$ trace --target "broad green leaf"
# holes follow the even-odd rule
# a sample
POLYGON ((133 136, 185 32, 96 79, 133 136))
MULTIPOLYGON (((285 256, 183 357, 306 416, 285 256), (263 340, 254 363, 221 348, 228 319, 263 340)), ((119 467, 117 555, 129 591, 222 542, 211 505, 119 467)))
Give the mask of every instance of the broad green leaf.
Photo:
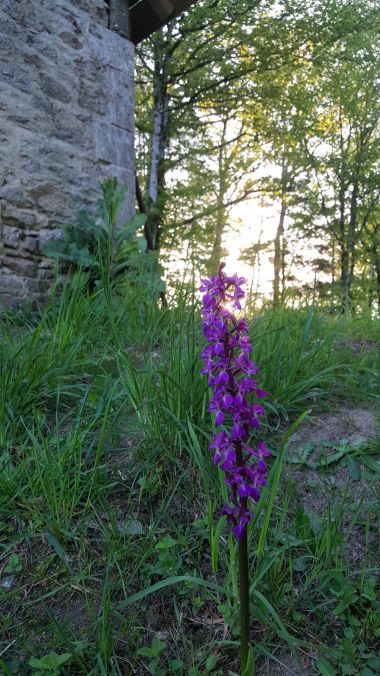
POLYGON ((336 672, 332 666, 328 661, 323 658, 319 658, 316 662, 316 667, 318 668, 319 672, 322 676, 336 676, 336 672))
POLYGON ((55 536, 51 532, 46 532, 46 538, 49 543, 53 548, 58 557, 63 561, 67 568, 70 573, 74 572, 73 571, 69 559, 64 549, 55 536))
POLYGON ((354 456, 350 455, 348 455, 346 461, 350 477, 355 481, 357 481, 361 479, 361 471, 360 466, 358 462, 354 456))
POLYGON ((207 659, 205 663, 205 669, 207 673, 208 673, 213 670, 217 663, 217 659, 218 659, 217 655, 214 653, 213 652, 207 659))

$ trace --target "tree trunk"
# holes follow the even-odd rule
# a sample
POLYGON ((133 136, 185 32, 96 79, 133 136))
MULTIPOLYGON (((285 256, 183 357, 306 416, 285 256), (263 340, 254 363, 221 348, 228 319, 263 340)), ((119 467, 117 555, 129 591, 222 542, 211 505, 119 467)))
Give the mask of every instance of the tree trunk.
POLYGON ((287 252, 286 251, 287 244, 285 235, 282 235, 281 246, 281 302, 284 300, 285 296, 285 286, 286 286, 285 282, 286 264, 285 257, 287 252))
POLYGON ((355 265, 355 233, 357 221, 357 206, 358 184, 356 180, 351 193, 350 214, 345 242, 341 252, 341 274, 342 296, 342 308, 343 312, 349 311, 352 299, 351 296, 351 287, 355 265))
MULTIPOLYGON (((139 181, 136 174, 135 187, 135 191, 138 208, 140 213, 147 214, 147 212, 144 201, 139 181)), ((144 226, 144 234, 147 244, 147 250, 151 251, 155 249, 154 243, 155 244, 152 232, 151 231, 150 226, 147 220, 144 226)))
POLYGON ((155 62, 153 80, 153 123, 152 127, 150 161, 148 180, 148 229, 151 233, 153 240, 153 249, 158 251, 160 230, 162 226, 162 219, 164 204, 165 170, 164 165, 167 141, 167 132, 169 117, 169 105, 167 71, 168 57, 168 51, 165 47, 164 36, 158 33, 155 37, 155 48, 154 52, 155 62))
POLYGON ((273 265, 274 269, 273 290, 273 303, 275 306, 279 304, 284 293, 284 278, 285 274, 284 247, 284 223, 286 212, 286 206, 285 195, 282 193, 281 200, 281 205, 280 216, 275 238, 274 243, 274 258, 273 265), (282 282, 282 291, 280 294, 280 278, 282 282))
POLYGON ((345 191, 343 171, 340 177, 339 202, 339 235, 340 257, 340 274, 341 294, 342 312, 344 313, 348 311, 349 307, 349 254, 347 246, 345 226, 345 191))
POLYGON ((332 255, 332 259, 331 278, 331 284, 334 285, 335 283, 335 237, 333 233, 331 239, 332 255))
POLYGON ((218 185, 217 200, 216 219, 212 251, 210 258, 210 271, 214 272, 218 270, 222 256, 222 242, 223 234, 226 223, 226 210, 224 205, 227 186, 227 175, 225 163, 225 145, 228 121, 226 118, 223 121, 222 131, 218 156, 218 185))
POLYGON ((373 226, 373 230, 371 238, 371 244, 369 250, 373 268, 374 272, 375 284, 374 294, 377 300, 378 309, 378 313, 380 317, 380 224, 376 224, 373 226))
MULTIPOLYGON (((144 200, 137 175, 135 187, 136 193, 136 198, 138 206, 140 213, 147 214, 144 200)), ((147 253, 150 251, 154 251, 154 243, 151 231, 147 220, 144 226, 144 234, 147 244, 147 253)), ((162 304, 162 306, 166 308, 168 304, 165 291, 160 291, 159 294, 162 304)))
POLYGON ((348 250, 346 246, 341 246, 341 280, 342 302, 342 310, 345 314, 349 309, 350 301, 350 285, 349 262, 349 255, 348 250))

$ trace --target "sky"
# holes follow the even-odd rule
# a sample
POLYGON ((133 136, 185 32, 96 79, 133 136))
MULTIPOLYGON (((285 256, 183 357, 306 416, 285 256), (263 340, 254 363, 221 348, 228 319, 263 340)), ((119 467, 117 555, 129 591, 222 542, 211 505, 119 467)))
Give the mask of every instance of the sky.
MULTIPOLYGON (((279 204, 262 206, 258 199, 251 199, 234 206, 230 214, 230 224, 225 231, 223 241, 223 247, 228 253, 225 258, 228 273, 234 274, 236 272, 247 279, 247 289, 251 289, 259 300, 271 299, 273 286, 273 248, 261 252, 254 262, 251 257, 249 262, 242 261, 242 251, 258 243, 273 242, 278 224, 280 208, 279 204)), ((191 277, 191 270, 183 259, 178 256, 178 252, 173 252, 166 267, 165 280, 169 281, 172 276, 182 278, 191 277)), ((301 267, 293 265, 290 270, 296 278, 298 283, 313 283, 314 273, 312 266, 306 264, 301 267)), ((295 253, 302 253, 306 260, 316 255, 316 250, 308 241, 307 246, 300 241, 297 246, 299 250, 295 253)), ((290 264, 291 255, 287 260, 290 264)))

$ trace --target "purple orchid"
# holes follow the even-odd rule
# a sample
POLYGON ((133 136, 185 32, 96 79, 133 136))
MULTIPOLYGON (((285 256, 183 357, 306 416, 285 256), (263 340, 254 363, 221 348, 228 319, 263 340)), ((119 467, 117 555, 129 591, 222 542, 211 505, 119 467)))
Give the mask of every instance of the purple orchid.
POLYGON ((214 451, 214 463, 219 466, 225 474, 225 482, 229 489, 229 504, 223 505, 223 511, 229 518, 233 525, 235 536, 239 540, 246 531, 246 527, 253 515, 250 509, 250 502, 256 503, 260 495, 260 489, 265 485, 267 472, 265 458, 271 455, 263 440, 254 449, 248 444, 251 429, 260 428, 260 418, 265 412, 261 404, 248 398, 253 393, 258 400, 264 397, 268 394, 257 385, 257 381, 253 378, 259 369, 249 357, 252 348, 245 319, 235 317, 234 310, 241 310, 240 300, 245 296, 242 286, 246 279, 236 276, 227 276, 223 271, 225 264, 221 263, 218 274, 209 280, 203 279, 200 289, 203 294, 203 331, 207 344, 201 355, 204 363, 202 373, 208 376, 208 384, 214 390, 207 410, 215 414, 215 427, 226 425, 226 430, 218 431, 214 436, 209 448, 214 451))

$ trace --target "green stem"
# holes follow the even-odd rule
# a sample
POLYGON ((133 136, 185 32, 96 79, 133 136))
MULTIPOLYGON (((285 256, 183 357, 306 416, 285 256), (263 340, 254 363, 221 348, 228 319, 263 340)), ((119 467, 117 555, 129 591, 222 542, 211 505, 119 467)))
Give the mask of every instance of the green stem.
POLYGON ((241 647, 241 674, 245 674, 245 669, 248 661, 249 651, 249 577, 248 556, 247 533, 247 528, 245 528, 244 532, 238 542, 239 566, 239 584, 240 606, 240 615, 241 635, 240 639, 241 647))
MULTIPOLYGON (((249 653, 249 576, 247 526, 245 526, 243 533, 238 541, 239 573, 240 620, 241 634, 241 674, 245 674, 249 653)), ((241 441, 235 441, 237 467, 244 467, 244 461, 242 445, 241 441)), ((248 498, 242 498, 241 501, 244 512, 247 511, 248 498)))

